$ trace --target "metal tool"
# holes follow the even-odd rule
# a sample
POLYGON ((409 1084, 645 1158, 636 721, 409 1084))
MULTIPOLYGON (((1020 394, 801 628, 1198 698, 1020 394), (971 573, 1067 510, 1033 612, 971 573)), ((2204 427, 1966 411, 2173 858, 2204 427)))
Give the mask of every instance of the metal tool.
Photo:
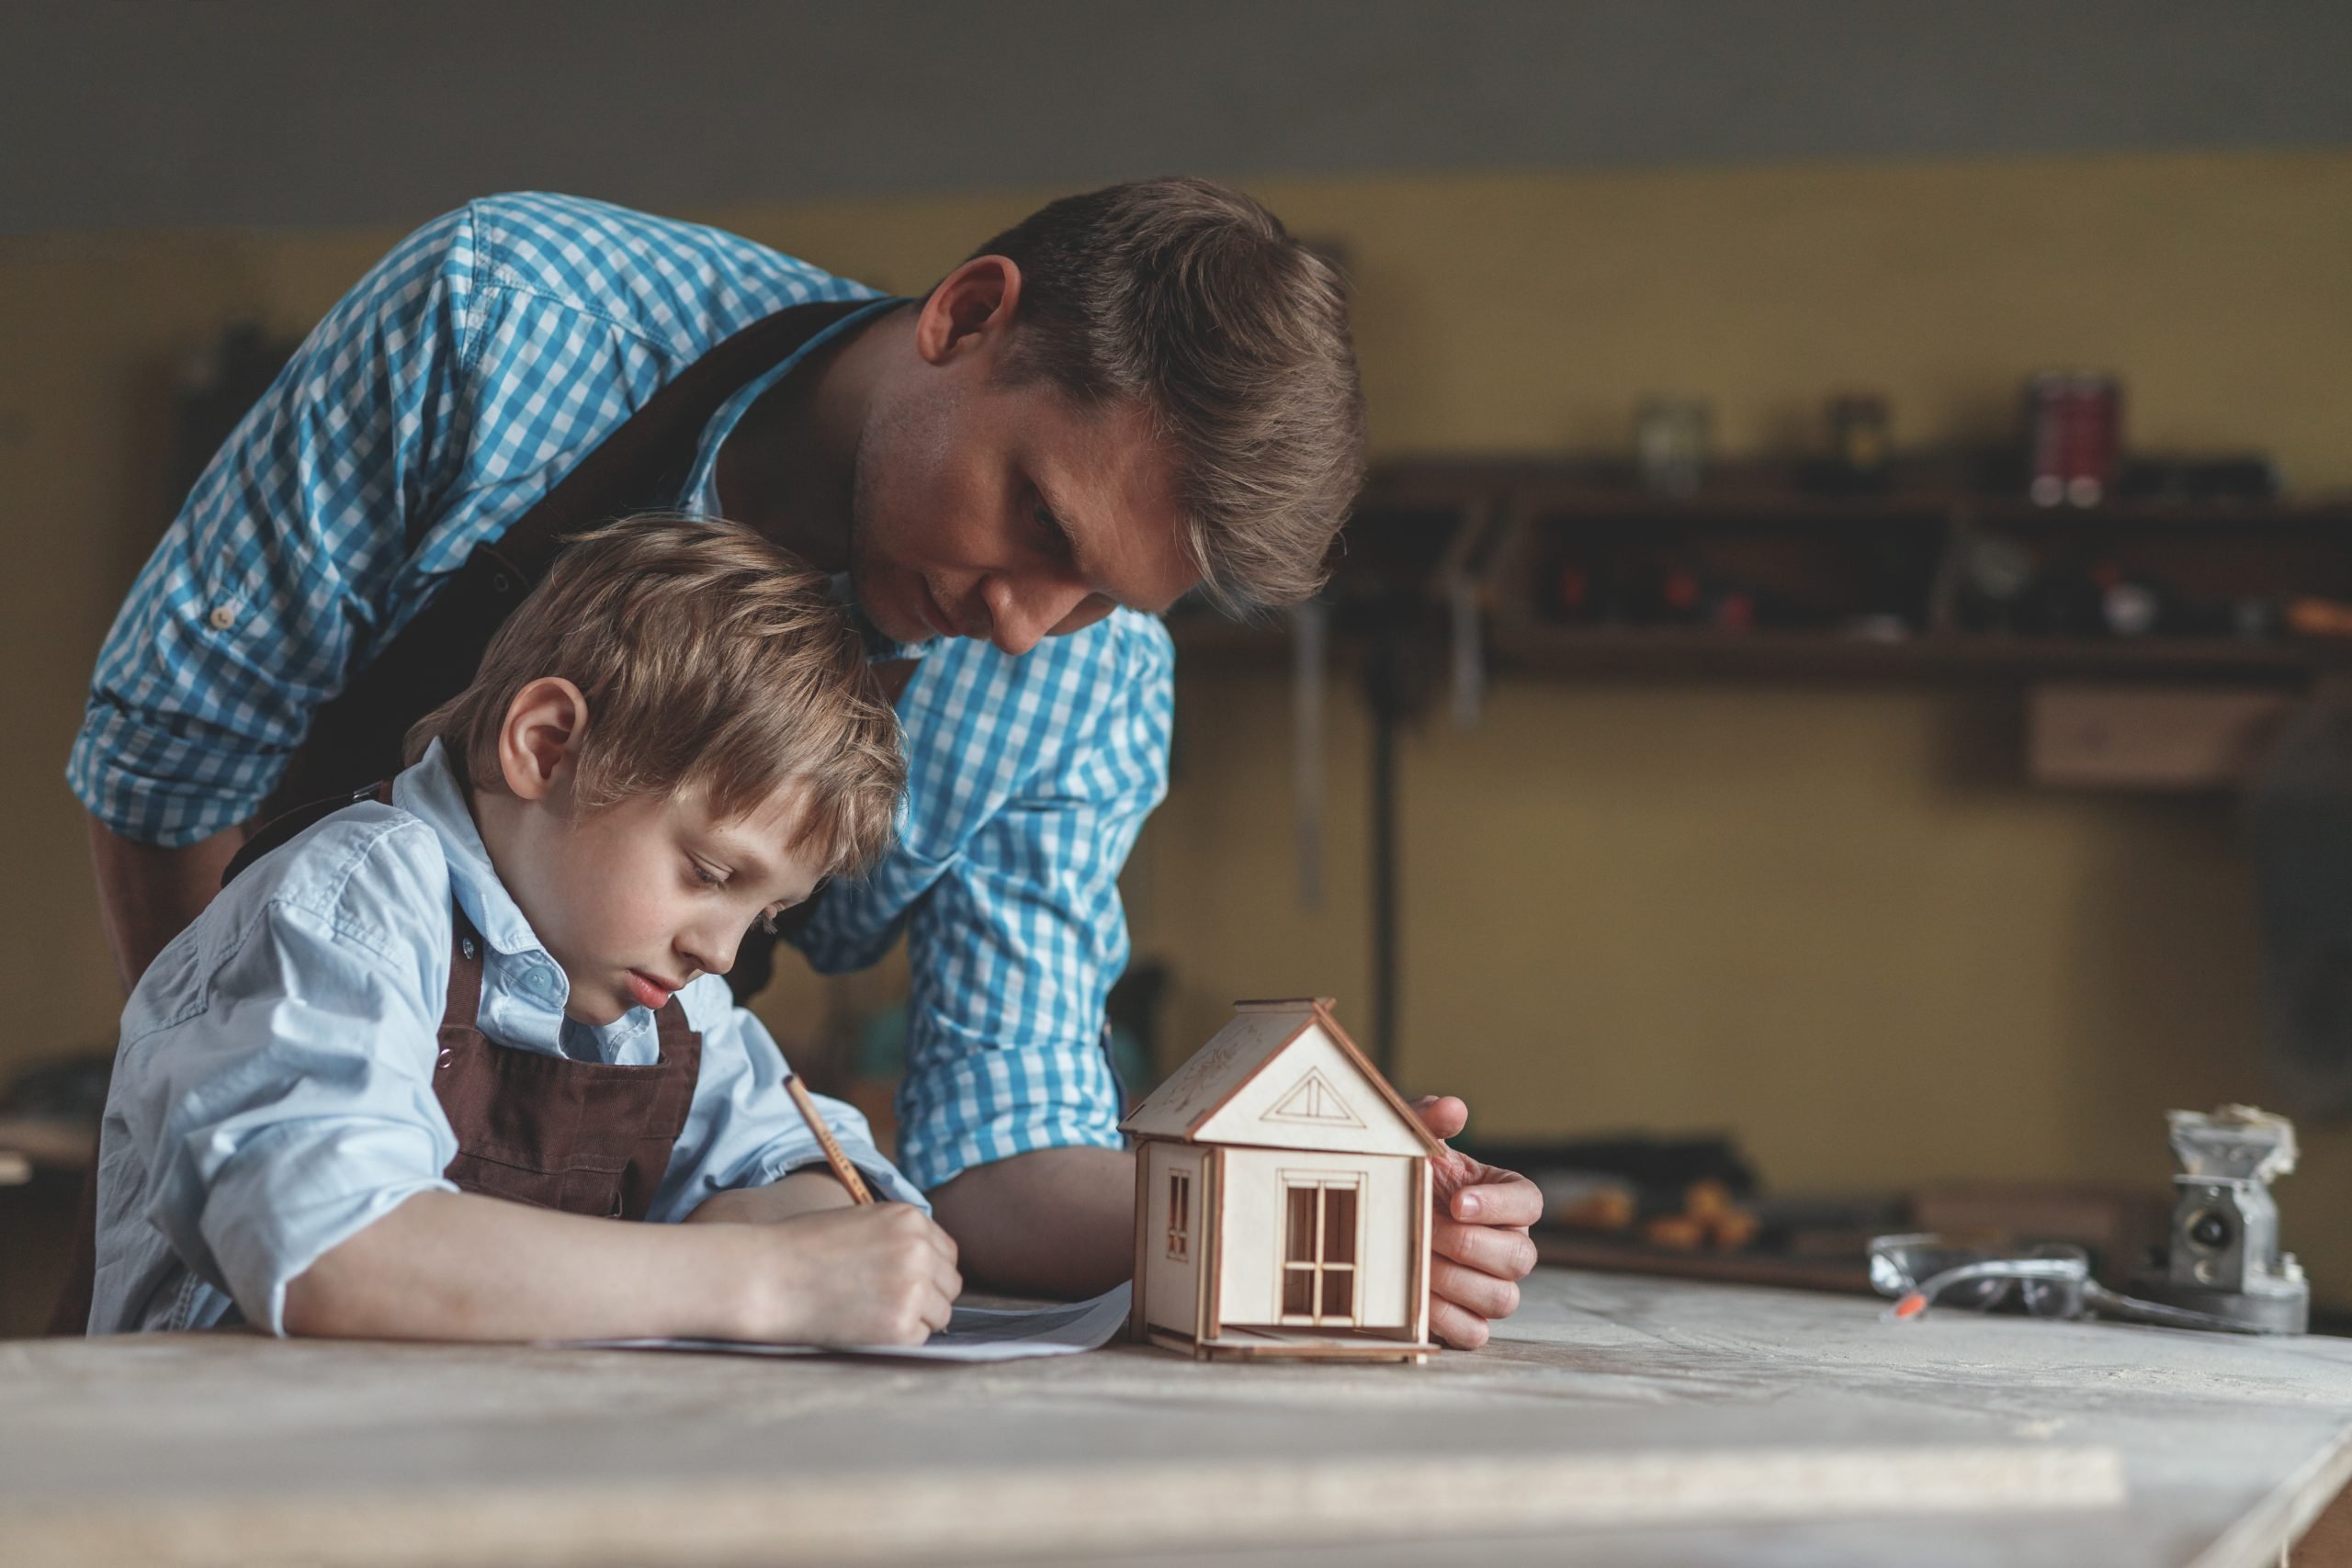
POLYGON ((2165 1269, 2134 1282, 2145 1294, 2172 1305, 2232 1320, 2256 1332, 2298 1334, 2307 1330, 2310 1291, 2295 1256, 2278 1249, 2278 1212, 2268 1187, 2274 1178, 2293 1171, 2299 1150, 2290 1121, 2245 1105, 2223 1105, 2211 1115, 2177 1110, 2167 1112, 2172 1146, 2181 1166, 2165 1269))
POLYGON ((2087 1251, 2074 1244, 2046 1244, 2021 1257, 1995 1257, 1931 1234, 1908 1234, 1874 1237, 1870 1244, 1869 1265, 1872 1288, 1896 1299, 1883 1315, 1889 1322, 1913 1322, 1936 1303, 1983 1312, 2005 1304, 2014 1293, 2029 1316, 2057 1319, 2099 1317, 2166 1326, 2235 1333, 2262 1331, 2233 1318, 2112 1292, 2092 1277, 2087 1251))
POLYGON ((2308 1325, 2309 1289, 2298 1262, 2278 1247, 2278 1214, 2267 1183, 2294 1168, 2298 1146, 2289 1120, 2244 1105, 2224 1105, 2210 1115, 2182 1111, 2167 1112, 2172 1145, 2182 1167, 2165 1268, 2133 1280, 2136 1297, 2110 1292, 2091 1276, 2088 1256, 2080 1246, 2045 1245, 2022 1257, 1996 1257, 1936 1235, 1876 1236, 1869 1246, 1872 1286, 1897 1300, 1886 1315, 1900 1322, 1914 1319, 1935 1303, 1987 1311, 2017 1292, 2030 1314, 2057 1318, 2099 1316, 2163 1325, 2247 1334, 2301 1334, 2308 1325))

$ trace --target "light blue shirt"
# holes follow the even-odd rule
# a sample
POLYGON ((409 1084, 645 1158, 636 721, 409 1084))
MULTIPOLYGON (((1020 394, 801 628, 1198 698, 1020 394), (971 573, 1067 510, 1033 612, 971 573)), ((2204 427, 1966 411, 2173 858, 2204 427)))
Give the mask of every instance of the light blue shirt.
MULTIPOLYGON (((481 199, 432 222, 395 247, 334 307, 210 463, 132 588, 101 651, 67 778, 96 818, 135 842, 182 845, 251 817, 276 785, 318 707, 345 689, 483 542, 501 534, 659 389, 718 342, 775 310, 813 301, 877 299, 872 290, 732 234, 570 197, 521 193, 481 199)), ((907 809, 897 848, 865 880, 833 886, 796 942, 821 973, 865 967, 905 935, 913 979, 899 1155, 915 1182, 933 1190, 968 1168, 1037 1148, 1118 1145, 1119 1092, 1102 1048, 1104 997, 1129 955, 1116 879, 1146 817, 1165 794, 1172 710, 1173 648, 1158 620, 1125 610, 1016 659, 972 638, 932 643, 899 705, 910 771, 907 809)), ((711 512, 717 453, 769 377, 739 390, 707 423, 679 504, 711 512)))
MULTIPOLYGON (((90 1333, 197 1328, 242 1320, 282 1334, 285 1287, 319 1258, 415 1192, 458 1189, 442 1176, 458 1145, 431 1086, 449 976, 453 897, 485 941, 478 1028, 499 1046, 620 1066, 651 1066, 659 1055, 656 1015, 639 1007, 601 1029, 565 1019, 568 983, 497 876, 439 743, 397 779, 391 806, 368 801, 340 812, 253 863, 151 966, 130 1000, 103 1127, 98 1176, 97 1269, 90 1333)), ((786 1067, 775 1041, 712 975, 676 994, 702 1041, 701 1069, 685 1124, 647 1219, 678 1222, 719 1190, 763 1185, 825 1157, 783 1087, 786 1067)), ((875 1149, 865 1120, 852 1106, 818 1100, 842 1149, 883 1196, 922 1205, 922 1196, 875 1149)))

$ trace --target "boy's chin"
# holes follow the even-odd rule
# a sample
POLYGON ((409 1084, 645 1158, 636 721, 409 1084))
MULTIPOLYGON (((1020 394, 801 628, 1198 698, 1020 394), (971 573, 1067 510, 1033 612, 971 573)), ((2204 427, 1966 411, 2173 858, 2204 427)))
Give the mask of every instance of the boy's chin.
POLYGON ((566 1019, 590 1027, 602 1028, 618 1022, 636 1003, 622 998, 599 998, 584 997, 575 988, 564 1010, 566 1019))

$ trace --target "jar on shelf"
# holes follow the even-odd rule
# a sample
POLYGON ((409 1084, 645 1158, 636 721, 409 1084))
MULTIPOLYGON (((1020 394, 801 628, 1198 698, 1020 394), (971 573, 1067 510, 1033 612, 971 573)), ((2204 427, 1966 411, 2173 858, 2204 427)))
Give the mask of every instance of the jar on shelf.
POLYGON ((1696 492, 1702 474, 1712 419, 1711 406, 1705 400, 1689 397, 1653 397, 1641 403, 1635 416, 1635 441, 1637 467, 1643 485, 1655 493, 1685 498, 1696 492))

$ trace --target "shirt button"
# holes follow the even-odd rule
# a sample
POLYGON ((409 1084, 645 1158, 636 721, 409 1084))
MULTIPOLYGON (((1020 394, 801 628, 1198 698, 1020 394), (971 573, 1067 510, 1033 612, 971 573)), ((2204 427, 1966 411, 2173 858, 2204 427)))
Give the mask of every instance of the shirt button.
POLYGON ((224 603, 214 607, 209 613, 207 618, 211 628, 217 631, 227 631, 234 625, 238 612, 233 604, 224 603))

